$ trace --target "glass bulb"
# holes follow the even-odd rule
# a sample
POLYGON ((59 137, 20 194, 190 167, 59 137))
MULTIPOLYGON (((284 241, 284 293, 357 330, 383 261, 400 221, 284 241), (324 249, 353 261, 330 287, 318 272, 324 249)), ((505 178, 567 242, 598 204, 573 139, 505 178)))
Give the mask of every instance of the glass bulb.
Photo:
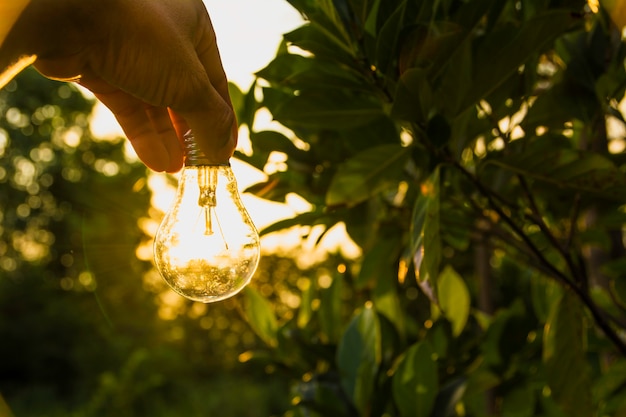
POLYGON ((165 281, 177 293, 192 300, 208 303, 222 300, 236 294, 250 282, 260 259, 260 242, 258 233, 240 198, 235 177, 229 164, 210 164, 193 139, 189 131, 185 136, 186 157, 174 203, 163 219, 156 234, 154 244, 154 254, 156 266, 165 281))

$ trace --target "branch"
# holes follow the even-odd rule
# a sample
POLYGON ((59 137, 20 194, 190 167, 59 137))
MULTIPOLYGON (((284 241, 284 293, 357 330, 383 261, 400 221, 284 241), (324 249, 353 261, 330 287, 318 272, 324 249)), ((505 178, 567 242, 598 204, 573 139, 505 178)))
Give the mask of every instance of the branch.
POLYGON ((460 163, 449 156, 448 161, 450 163, 472 182, 477 189, 487 200, 490 206, 510 228, 515 235, 522 240, 534 257, 543 265, 550 276, 567 288, 574 292, 588 309, 592 315, 596 323, 606 336, 612 342, 622 355, 626 357, 626 342, 620 338, 620 337, 610 324, 603 310, 598 307, 587 292, 583 291, 579 286, 544 257, 540 250, 515 222, 514 222, 496 202, 494 197, 494 193, 490 190, 471 173, 464 168, 460 163))
POLYGON ((562 257, 566 263, 574 280, 580 285, 584 285, 584 276, 581 275, 570 254, 557 239, 545 222, 533 196, 529 186, 526 180, 523 176, 518 174, 517 177, 525 196, 528 201, 532 214, 533 215, 528 217, 536 224, 548 239, 552 245, 562 257))

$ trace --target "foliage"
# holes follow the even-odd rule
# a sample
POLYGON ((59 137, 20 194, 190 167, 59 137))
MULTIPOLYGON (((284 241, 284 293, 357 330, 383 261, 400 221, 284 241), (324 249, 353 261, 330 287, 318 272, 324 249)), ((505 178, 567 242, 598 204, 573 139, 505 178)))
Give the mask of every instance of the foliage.
POLYGON ((293 382, 294 416, 510 416, 621 415, 626 412, 625 355, 626 303, 624 238, 626 179, 623 136, 613 134, 611 127, 625 128, 620 107, 626 86, 625 47, 603 8, 594 12, 584 1, 548 0, 375 0, 288 0, 306 19, 302 26, 287 34, 273 61, 258 73, 257 83, 247 92, 231 89, 239 120, 249 128, 253 152, 237 156, 263 170, 272 151, 284 154, 286 167, 248 190, 276 202, 295 192, 313 205, 311 210, 266 229, 265 234, 298 225, 330 227, 343 222, 350 237, 364 250, 362 259, 339 265, 330 282, 312 279, 303 287, 299 309, 287 315, 275 313, 271 303, 248 290, 248 318, 268 348, 249 355, 251 361, 283 370, 293 382), (284 131, 256 131, 255 116, 260 109, 268 109, 284 131))
MULTIPOLYGON (((206 415, 218 412, 238 416, 266 416, 285 408, 284 383, 280 380, 258 383, 263 374, 238 367, 238 355, 258 345, 254 336, 240 317, 236 300, 209 309, 203 304, 187 302, 167 290, 145 255, 137 258, 151 242, 148 232, 161 214, 149 206, 151 196, 145 166, 126 157, 123 138, 103 141, 92 137, 88 123, 94 102, 69 84, 49 81, 29 69, 0 92, 0 339, 0 414, 7 413, 2 407, 5 403, 15 416, 50 416, 97 417, 206 415)), ((267 258, 259 270, 288 271, 277 259, 267 258)))

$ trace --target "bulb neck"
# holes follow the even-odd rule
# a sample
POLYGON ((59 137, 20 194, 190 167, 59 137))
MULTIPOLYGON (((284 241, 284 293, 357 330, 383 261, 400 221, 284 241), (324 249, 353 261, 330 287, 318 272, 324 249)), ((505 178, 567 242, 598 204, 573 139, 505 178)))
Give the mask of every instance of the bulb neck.
POLYGON ((215 163, 210 161, 207 157, 205 153, 201 150, 194 137, 193 133, 190 129, 183 137, 184 143, 184 149, 185 157, 184 166, 222 166, 229 167, 231 163, 215 163))

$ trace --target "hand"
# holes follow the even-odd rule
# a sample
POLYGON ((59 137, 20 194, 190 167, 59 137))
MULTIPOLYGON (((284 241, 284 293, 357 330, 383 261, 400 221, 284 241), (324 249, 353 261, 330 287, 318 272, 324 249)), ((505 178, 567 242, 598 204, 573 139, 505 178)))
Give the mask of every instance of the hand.
POLYGON ((210 18, 201 0, 32 0, 6 39, 4 45, 9 45, 21 54, 37 54, 35 67, 47 77, 60 80, 75 81, 92 91, 114 114, 141 160, 153 170, 174 172, 181 168, 183 160, 182 137, 188 129, 192 129, 197 140, 209 159, 217 163, 227 162, 236 147, 237 127, 228 92, 227 81, 222 67, 210 18))

